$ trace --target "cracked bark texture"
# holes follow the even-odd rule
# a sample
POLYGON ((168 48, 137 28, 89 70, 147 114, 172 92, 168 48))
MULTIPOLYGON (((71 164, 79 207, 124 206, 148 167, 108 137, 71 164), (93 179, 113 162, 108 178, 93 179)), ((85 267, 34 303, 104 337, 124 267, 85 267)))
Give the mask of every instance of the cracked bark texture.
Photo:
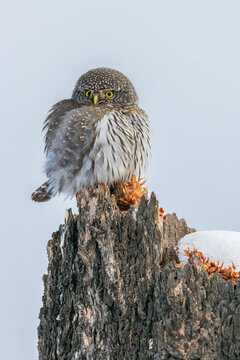
POLYGON ((204 270, 200 260, 194 258, 181 269, 176 268, 174 247, 182 236, 195 230, 187 227, 185 220, 178 220, 175 214, 168 215, 164 224, 158 212, 159 205, 153 193, 149 199, 143 197, 139 206, 133 206, 126 213, 121 213, 115 201, 114 196, 110 196, 108 188, 99 187, 91 190, 83 190, 77 197, 79 212, 77 219, 72 215, 71 211, 67 211, 65 221, 49 242, 47 248, 49 261, 48 274, 44 276, 44 288, 43 305, 40 311, 40 324, 38 330, 39 360, 77 360, 94 359, 142 360, 186 359, 219 360, 240 359, 240 286, 225 281, 218 275, 210 279, 204 270))

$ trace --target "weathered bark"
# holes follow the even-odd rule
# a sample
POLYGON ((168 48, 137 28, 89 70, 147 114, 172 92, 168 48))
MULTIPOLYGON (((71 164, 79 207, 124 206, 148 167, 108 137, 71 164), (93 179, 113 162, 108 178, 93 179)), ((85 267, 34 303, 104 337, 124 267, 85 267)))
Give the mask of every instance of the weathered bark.
POLYGON ((125 213, 121 213, 116 204, 114 197, 109 195, 108 189, 100 187, 89 191, 85 190, 78 194, 79 215, 77 221, 69 210, 66 215, 66 223, 54 234, 48 245, 48 255, 49 259, 48 274, 44 276, 44 287, 43 306, 40 312, 39 341, 39 360, 110 359, 122 360, 147 359, 200 359, 205 360, 240 359, 240 287, 224 281, 219 275, 211 279, 203 269, 200 261, 193 259, 181 269, 176 268, 174 262, 175 253, 173 248, 181 237, 195 230, 188 228, 184 220, 178 220, 175 214, 168 215, 164 225, 158 211, 158 202, 152 193, 150 200, 143 197, 139 206, 134 206, 125 213))

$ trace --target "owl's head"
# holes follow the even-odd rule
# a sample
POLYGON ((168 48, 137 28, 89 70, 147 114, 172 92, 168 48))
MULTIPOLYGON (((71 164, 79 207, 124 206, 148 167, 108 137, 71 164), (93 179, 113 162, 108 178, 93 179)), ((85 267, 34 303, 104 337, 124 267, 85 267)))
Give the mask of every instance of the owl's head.
POLYGON ((116 103, 121 105, 128 104, 137 104, 138 98, 135 90, 132 84, 128 78, 120 72, 109 68, 98 68, 89 71, 81 76, 77 83, 75 87, 72 95, 72 99, 81 104, 88 105, 107 103, 116 103))

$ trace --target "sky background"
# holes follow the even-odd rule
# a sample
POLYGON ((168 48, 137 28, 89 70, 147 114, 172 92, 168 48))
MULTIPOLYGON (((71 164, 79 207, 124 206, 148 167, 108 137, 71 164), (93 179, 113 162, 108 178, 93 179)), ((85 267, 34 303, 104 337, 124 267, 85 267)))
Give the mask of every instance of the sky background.
POLYGON ((75 202, 64 201, 64 197, 58 197, 47 203, 39 204, 31 202, 30 195, 45 179, 43 168, 44 163, 42 125, 48 111, 55 102, 70 97, 75 83, 81 74, 92 68, 104 66, 114 68, 126 74, 133 82, 140 98, 140 106, 148 113, 152 127, 152 156, 146 176, 149 191, 154 191, 166 212, 176 212, 179 217, 184 217, 189 226, 202 230, 229 230, 240 231, 239 211, 240 197, 239 185, 240 181, 239 154, 240 114, 239 98, 240 88, 240 49, 239 45, 240 23, 240 0, 162 1, 151 0, 145 1, 135 0, 107 1, 57 0, 36 2, 28 0, 2 2, 0 13, 1 55, 0 107, 1 205, 1 225, 0 229, 1 249, 0 272, 1 276, 0 323, 0 358, 11 360, 37 360, 37 335, 38 317, 43 290, 42 277, 47 268, 46 245, 52 234, 63 221, 65 208, 75 207, 75 202))

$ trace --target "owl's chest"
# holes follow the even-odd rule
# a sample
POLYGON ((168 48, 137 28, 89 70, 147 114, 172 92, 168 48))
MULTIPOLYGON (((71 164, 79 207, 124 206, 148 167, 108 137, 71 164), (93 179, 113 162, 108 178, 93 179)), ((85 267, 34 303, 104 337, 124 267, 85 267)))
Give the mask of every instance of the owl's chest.
POLYGON ((92 138, 90 141, 90 147, 89 156, 96 162, 108 161, 112 163, 118 162, 128 162, 131 157, 135 143, 135 137, 134 128, 132 124, 131 119, 125 116, 119 112, 112 112, 107 114, 97 122, 93 126, 92 138))

